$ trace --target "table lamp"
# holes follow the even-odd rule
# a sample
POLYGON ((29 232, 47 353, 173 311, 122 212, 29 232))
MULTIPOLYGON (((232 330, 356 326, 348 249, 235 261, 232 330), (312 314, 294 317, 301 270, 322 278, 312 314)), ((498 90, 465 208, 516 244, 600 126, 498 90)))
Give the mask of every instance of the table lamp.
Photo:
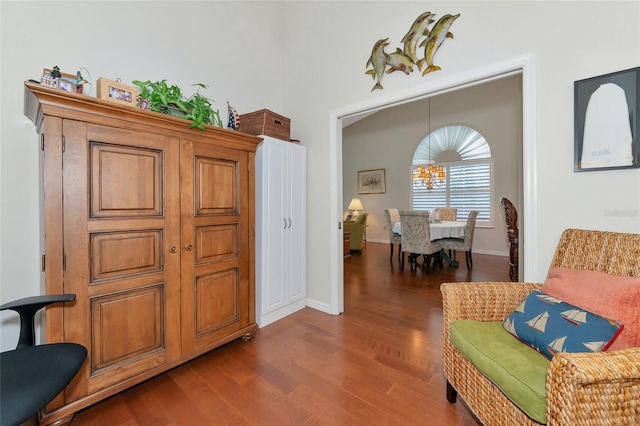
POLYGON ((350 203, 348 207, 349 210, 353 210, 353 212, 352 213, 354 217, 359 215, 358 209, 359 210, 363 210, 363 206, 361 200, 358 198, 353 198, 350 203))

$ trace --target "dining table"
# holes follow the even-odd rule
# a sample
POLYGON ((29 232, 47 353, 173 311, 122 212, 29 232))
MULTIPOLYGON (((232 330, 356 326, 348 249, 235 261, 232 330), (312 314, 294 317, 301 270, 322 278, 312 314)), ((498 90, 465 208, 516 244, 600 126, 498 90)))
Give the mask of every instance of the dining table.
MULTIPOLYGON (((466 221, 442 221, 434 222, 436 221, 430 223, 430 236, 432 241, 434 241, 445 238, 464 238, 465 229, 466 225, 466 221)), ((441 254, 442 258, 450 265, 455 267, 459 266, 459 261, 452 259, 442 249, 441 254)), ((393 232, 401 235, 401 222, 396 222, 393 227, 393 232)))

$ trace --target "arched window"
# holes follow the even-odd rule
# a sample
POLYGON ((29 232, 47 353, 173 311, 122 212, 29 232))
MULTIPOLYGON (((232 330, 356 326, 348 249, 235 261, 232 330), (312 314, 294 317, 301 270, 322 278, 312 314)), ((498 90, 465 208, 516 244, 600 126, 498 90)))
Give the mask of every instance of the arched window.
POLYGON ((441 185, 437 185, 430 189, 412 182, 412 206, 414 210, 432 210, 438 207, 450 207, 457 208, 457 220, 465 220, 471 210, 479 210, 477 225, 493 226, 492 204, 493 192, 492 172, 493 162, 489 145, 483 136, 475 130, 466 126, 458 125, 452 125, 439 128, 433 131, 422 140, 414 152, 411 170, 411 175, 415 174, 417 166, 427 167, 430 163, 444 166, 446 177, 441 185))

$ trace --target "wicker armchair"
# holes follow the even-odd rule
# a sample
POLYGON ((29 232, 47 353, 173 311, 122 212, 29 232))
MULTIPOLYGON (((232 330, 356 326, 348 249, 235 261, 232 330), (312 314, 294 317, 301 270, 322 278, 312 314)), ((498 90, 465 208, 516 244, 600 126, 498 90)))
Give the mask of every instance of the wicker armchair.
MULTIPOLYGON (((640 423, 640 348, 595 353, 559 353, 553 357, 546 375, 546 409, 547 425, 581 425, 636 425, 640 423)), ((443 299, 444 333, 443 362, 447 385, 447 399, 454 404, 458 393, 482 423, 488 425, 539 425, 517 407, 450 343, 450 322, 461 319, 484 321, 501 321, 517 307, 533 289, 541 289, 543 284, 503 282, 477 282, 473 283, 444 283, 441 287, 443 299)), ((560 267, 595 271, 626 276, 640 276, 640 235, 609 232, 568 229, 562 235, 549 269, 560 267)))

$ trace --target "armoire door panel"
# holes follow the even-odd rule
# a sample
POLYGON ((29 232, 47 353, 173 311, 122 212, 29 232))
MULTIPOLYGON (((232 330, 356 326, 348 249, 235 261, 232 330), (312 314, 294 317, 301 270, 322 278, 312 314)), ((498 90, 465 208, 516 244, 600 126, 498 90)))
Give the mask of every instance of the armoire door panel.
POLYGON ((202 226, 196 226, 195 233, 196 263, 201 264, 236 258, 239 256, 239 223, 231 223, 225 224, 202 226))
POLYGON ((237 268, 233 268, 212 274, 197 277, 195 285, 197 311, 196 312, 196 333, 199 337, 204 334, 214 332, 239 321, 240 317, 239 294, 239 272, 237 268))
POLYGON ((217 158, 199 157, 198 155, 195 160, 194 192, 196 196, 196 215, 218 214, 223 213, 238 213, 238 162, 217 158))
POLYGON ((148 231, 106 232, 97 234, 91 233, 91 242, 92 278, 90 282, 94 283, 109 279, 127 277, 133 275, 160 271, 162 267, 162 230, 152 230, 148 231))
POLYGON ((94 341, 92 348, 92 376, 115 366, 135 360, 163 349, 163 342, 164 328, 162 319, 163 305, 163 283, 155 286, 118 294, 93 298, 91 302, 91 324, 94 341))
POLYGON ((67 403, 95 391, 133 377, 149 369, 180 357, 180 253, 171 253, 170 246, 180 244, 179 177, 179 145, 176 138, 85 123, 72 120, 64 120, 65 149, 63 157, 64 247, 66 266, 64 281, 64 292, 77 294, 73 307, 64 311, 65 339, 83 344, 88 350, 88 358, 76 381, 84 386, 66 390, 67 403))
POLYGON ((161 174, 162 156, 161 151, 138 147, 124 147, 91 141, 91 175, 91 217, 138 216, 156 216, 162 214, 163 194, 161 174))
POLYGON ((249 214, 248 157, 246 153, 221 148, 202 143, 183 140, 181 146, 181 177, 182 237, 181 267, 183 280, 182 293, 182 352, 191 352, 212 344, 233 332, 249 325, 249 310, 238 308, 248 304, 250 288, 249 261, 249 214))

